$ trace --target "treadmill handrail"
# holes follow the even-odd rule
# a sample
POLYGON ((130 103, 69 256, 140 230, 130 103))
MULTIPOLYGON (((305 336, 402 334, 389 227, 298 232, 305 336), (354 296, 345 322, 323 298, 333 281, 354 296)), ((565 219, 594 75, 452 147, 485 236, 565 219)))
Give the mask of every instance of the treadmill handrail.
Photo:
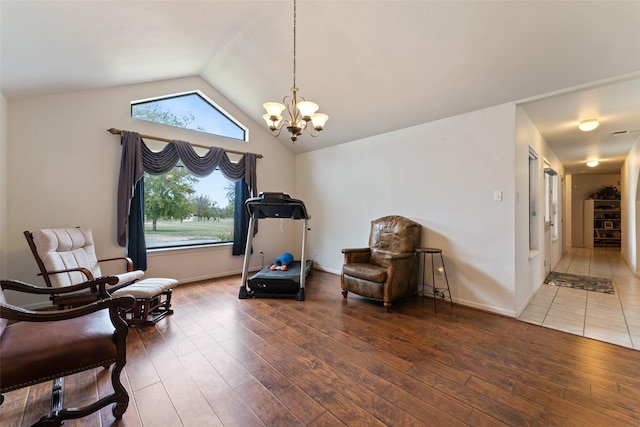
POLYGON ((270 218, 279 218, 300 220, 301 219, 310 219, 304 203, 300 200, 290 198, 289 194, 281 193, 269 193, 265 194, 261 193, 261 196, 250 198, 245 201, 245 206, 250 216, 257 219, 270 218))

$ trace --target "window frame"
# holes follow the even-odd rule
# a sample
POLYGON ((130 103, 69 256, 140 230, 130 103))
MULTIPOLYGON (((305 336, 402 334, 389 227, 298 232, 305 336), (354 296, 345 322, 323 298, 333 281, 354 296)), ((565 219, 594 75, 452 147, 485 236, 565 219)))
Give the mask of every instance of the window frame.
MULTIPOLYGON (((235 203, 233 206, 234 212, 230 217, 233 221, 231 232, 231 240, 212 241, 214 240, 204 241, 199 240, 193 243, 178 244, 178 240, 168 241, 167 244, 155 246, 149 246, 149 242, 147 226, 149 221, 146 216, 147 209, 146 200, 146 193, 145 195, 144 201, 145 209, 144 208, 145 214, 143 231, 145 238, 146 245, 148 250, 168 250, 209 246, 215 246, 233 244, 234 240, 233 234, 235 231, 235 203)), ((229 180, 217 167, 208 177, 215 173, 219 173, 224 180, 224 189, 230 183, 235 185, 235 181, 229 180)), ((163 175, 169 174, 177 167, 181 167, 180 162, 172 170, 163 175)), ((174 218, 173 221, 180 221, 181 224, 184 219, 180 219, 174 218)), ((197 177, 189 173, 189 175, 193 176, 197 179, 202 179, 202 177, 197 177)), ((144 172, 144 178, 151 174, 144 172)), ((194 193, 194 198, 200 194, 194 193)), ((219 207, 222 211, 226 207, 219 207)), ((145 193, 147 188, 145 183, 145 193)))
POLYGON ((130 116, 132 119, 145 121, 171 127, 193 131, 237 141, 248 142, 249 140, 249 129, 224 109, 199 90, 188 91, 172 94, 153 97, 130 101, 130 116), (208 104, 225 118, 243 131, 243 137, 242 139, 229 136, 186 127, 182 128, 159 122, 142 119, 134 116, 134 107, 138 105, 148 104, 160 101, 189 96, 192 95, 196 95, 201 98, 204 102, 208 104))

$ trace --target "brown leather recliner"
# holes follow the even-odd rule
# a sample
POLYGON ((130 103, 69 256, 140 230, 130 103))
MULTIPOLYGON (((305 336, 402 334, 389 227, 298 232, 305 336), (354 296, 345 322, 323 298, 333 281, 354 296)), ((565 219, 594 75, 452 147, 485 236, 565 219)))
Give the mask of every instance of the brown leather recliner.
POLYGON ((104 286, 117 284, 117 277, 106 276, 82 284, 69 286, 56 290, 61 293, 74 292, 95 286, 105 298, 84 306, 65 310, 33 311, 6 304, 4 290, 8 290, 49 295, 57 291, 51 288, 43 288, 21 282, 5 280, 0 281, 0 406, 4 398, 4 393, 54 379, 51 414, 44 416, 33 425, 60 426, 65 420, 80 418, 111 404, 113 416, 120 420, 128 407, 129 397, 120 380, 120 374, 126 362, 126 337, 129 329, 119 313, 133 305, 134 297, 127 295, 110 298, 104 286), (110 375, 114 392, 87 406, 76 408, 62 408, 62 377, 98 367, 108 367, 114 365, 110 375), (8 326, 8 321, 15 321, 8 326))
POLYGON ((350 292, 369 298, 384 302, 385 312, 390 307, 393 300, 416 293, 418 289, 419 273, 418 260, 415 249, 420 246, 422 225, 402 216, 393 215, 383 217, 372 221, 368 248, 351 248, 343 249, 344 261, 341 277, 342 292, 344 297, 350 292))

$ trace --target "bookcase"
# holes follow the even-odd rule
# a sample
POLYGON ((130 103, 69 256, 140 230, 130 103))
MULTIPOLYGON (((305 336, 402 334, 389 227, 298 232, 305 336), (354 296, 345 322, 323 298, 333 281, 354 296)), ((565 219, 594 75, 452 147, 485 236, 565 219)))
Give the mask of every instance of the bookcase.
POLYGON ((589 199, 584 201, 584 245, 586 248, 601 247, 621 247, 621 213, 620 200, 611 200, 589 199))

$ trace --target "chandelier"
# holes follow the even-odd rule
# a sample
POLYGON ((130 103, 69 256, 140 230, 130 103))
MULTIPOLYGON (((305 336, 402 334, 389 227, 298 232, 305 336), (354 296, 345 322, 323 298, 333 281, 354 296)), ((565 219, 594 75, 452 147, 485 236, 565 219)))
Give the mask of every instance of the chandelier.
POLYGON ((297 95, 299 89, 296 85, 296 0, 294 0, 293 5, 293 86, 291 87, 292 95, 283 97, 283 103, 273 102, 264 103, 263 105, 267 112, 263 116, 269 128, 277 138, 284 126, 291 135, 291 139, 294 143, 306 128, 311 136, 315 137, 322 131, 325 124, 328 119, 328 115, 316 112, 319 107, 317 104, 306 100, 302 97, 297 95), (288 115, 288 119, 283 118, 282 113, 286 108, 288 115))

